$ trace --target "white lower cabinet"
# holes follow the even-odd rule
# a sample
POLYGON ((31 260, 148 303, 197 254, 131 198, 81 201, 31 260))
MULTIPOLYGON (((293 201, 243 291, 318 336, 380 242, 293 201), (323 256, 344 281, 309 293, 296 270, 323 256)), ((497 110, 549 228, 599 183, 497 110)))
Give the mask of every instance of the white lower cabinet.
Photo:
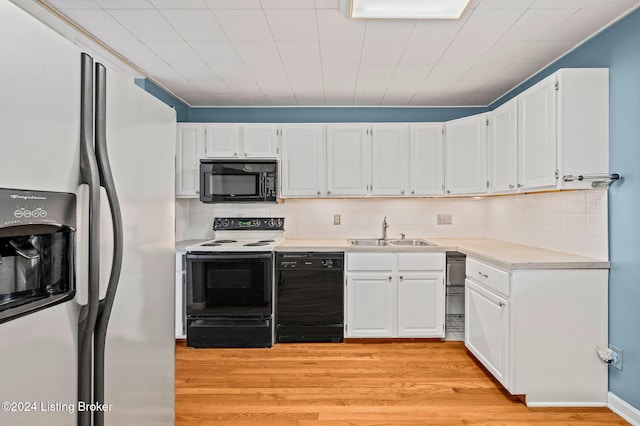
POLYGON ((479 286, 472 281, 467 279, 465 283, 465 343, 467 347, 505 388, 511 389, 509 369, 509 304, 507 300, 479 286))
POLYGON ((347 253, 346 306, 346 337, 365 338, 411 337, 438 338, 444 337, 444 272, 445 260, 444 253, 366 253, 347 253))
POLYGON ((607 406, 607 365, 600 361, 595 353, 597 345, 607 345, 608 339, 607 321, 608 269, 539 269, 506 271, 469 256, 467 260, 465 300, 465 346, 511 394, 524 396, 528 406, 607 406))
POLYGON ((348 275, 347 294, 348 305, 347 314, 347 337, 393 337, 395 329, 395 314, 396 310, 393 278, 391 273, 374 273, 354 273, 348 275))

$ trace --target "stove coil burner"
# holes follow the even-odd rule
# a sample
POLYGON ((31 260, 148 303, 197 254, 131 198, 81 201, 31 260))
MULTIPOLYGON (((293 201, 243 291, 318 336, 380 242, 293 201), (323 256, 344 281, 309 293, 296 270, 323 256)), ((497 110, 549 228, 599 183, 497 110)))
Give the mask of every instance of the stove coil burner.
POLYGON ((212 242, 216 243, 223 244, 230 243, 234 243, 238 241, 234 240, 226 239, 223 239, 219 240, 215 240, 212 242))
POLYGON ((263 240, 261 241, 253 242, 244 244, 244 246, 264 246, 268 245, 273 241, 267 240, 263 240))
POLYGON ((263 242, 268 243, 275 242, 275 241, 271 239, 266 239, 268 240, 261 240, 257 241, 262 243, 263 242))
POLYGON ((223 245, 217 242, 210 242, 208 243, 203 243, 202 246, 220 246, 223 245))

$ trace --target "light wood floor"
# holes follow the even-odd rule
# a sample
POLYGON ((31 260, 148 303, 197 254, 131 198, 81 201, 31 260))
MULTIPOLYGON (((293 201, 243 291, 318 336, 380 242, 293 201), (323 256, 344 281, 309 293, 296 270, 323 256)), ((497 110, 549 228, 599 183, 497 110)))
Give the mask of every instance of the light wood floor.
POLYGON ((390 425, 394 426, 415 425, 592 425, 627 424, 624 420, 606 408, 528 408, 521 402, 505 393, 475 362, 466 351, 462 342, 395 342, 327 344, 279 344, 269 349, 191 349, 180 341, 176 345, 176 426, 221 425, 296 425, 303 426, 390 425))

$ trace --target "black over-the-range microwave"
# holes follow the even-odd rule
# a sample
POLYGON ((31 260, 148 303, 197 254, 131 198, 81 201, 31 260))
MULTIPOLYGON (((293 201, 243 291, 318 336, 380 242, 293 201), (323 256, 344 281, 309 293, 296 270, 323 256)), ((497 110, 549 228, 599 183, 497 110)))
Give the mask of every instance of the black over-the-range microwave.
POLYGON ((276 202, 277 196, 277 162, 273 160, 207 160, 200 160, 200 201, 205 203, 242 202, 276 202))

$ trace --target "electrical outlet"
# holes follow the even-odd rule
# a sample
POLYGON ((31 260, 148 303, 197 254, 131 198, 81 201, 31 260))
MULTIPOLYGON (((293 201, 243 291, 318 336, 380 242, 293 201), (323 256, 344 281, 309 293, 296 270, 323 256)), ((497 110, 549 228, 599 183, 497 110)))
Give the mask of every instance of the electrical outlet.
POLYGON ((440 225, 448 225, 452 224, 452 215, 450 214, 437 214, 437 224, 440 225))
POLYGON ((613 345, 609 344, 608 346, 611 351, 612 351, 612 355, 610 365, 615 368, 619 370, 622 370, 623 358, 623 350, 613 345))
POLYGON ((333 224, 336 225, 340 225, 341 223, 341 215, 339 214, 334 214, 333 224))

